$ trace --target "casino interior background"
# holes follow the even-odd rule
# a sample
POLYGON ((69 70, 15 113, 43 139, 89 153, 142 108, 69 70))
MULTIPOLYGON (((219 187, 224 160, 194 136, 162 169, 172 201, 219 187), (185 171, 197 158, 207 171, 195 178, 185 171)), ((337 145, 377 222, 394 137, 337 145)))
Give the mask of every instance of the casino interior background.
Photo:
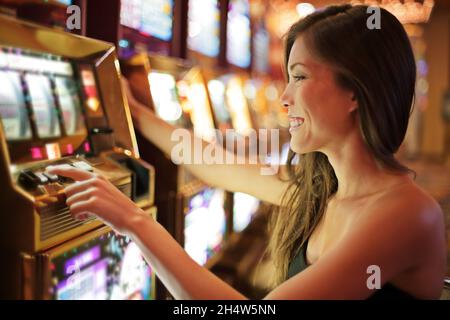
POLYGON ((288 148, 288 120, 279 100, 284 84, 282 69, 282 37, 290 24, 317 9, 333 3, 353 3, 382 4, 404 23, 415 52, 418 72, 415 105, 406 139, 397 156, 417 173, 417 182, 436 198, 446 214, 447 230, 450 230, 450 1, 446 0, 297 1, 271 0, 68 0, 64 1, 22 0, 0 0, 0 115, 2 120, 0 159, 1 181, 0 249, 2 253, 1 297, 17 299, 170 299, 168 293, 142 258, 136 245, 92 218, 82 222, 72 219, 64 202, 63 187, 72 181, 45 174, 44 167, 55 163, 78 167, 103 174, 148 213, 154 215, 184 247, 191 257, 251 298, 261 298, 267 291, 266 281, 272 267, 270 259, 265 253, 267 242, 267 220, 274 208, 246 194, 226 192, 206 185, 172 162, 134 129, 127 103, 120 86, 119 72, 126 77, 136 98, 169 123, 199 130, 234 128, 239 134, 234 138, 245 140, 251 129, 280 128, 281 150, 263 161, 285 162, 288 148), (74 30, 67 24, 74 11, 67 12, 75 4, 79 9, 80 24, 74 30))

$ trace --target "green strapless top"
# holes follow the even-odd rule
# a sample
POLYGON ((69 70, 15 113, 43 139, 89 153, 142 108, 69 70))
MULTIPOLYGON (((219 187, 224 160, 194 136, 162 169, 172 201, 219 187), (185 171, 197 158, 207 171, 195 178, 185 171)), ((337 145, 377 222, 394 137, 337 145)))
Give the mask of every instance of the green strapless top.
MULTIPOLYGON (((386 283, 384 286, 374 292, 368 299, 398 300, 399 299, 417 299, 408 293, 400 289, 389 283, 386 283)), ((304 270, 309 266, 306 259, 306 250, 308 242, 307 240, 305 244, 291 262, 288 269, 288 279, 294 276, 300 272, 304 270)))

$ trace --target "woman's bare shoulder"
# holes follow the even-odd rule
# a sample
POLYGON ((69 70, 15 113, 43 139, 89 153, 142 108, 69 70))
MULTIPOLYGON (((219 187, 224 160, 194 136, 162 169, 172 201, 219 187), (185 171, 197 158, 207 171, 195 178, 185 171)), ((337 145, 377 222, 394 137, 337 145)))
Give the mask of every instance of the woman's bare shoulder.
POLYGON ((383 212, 386 213, 386 219, 392 219, 392 214, 395 214, 395 218, 398 222, 405 221, 412 229, 415 225, 419 231, 421 229, 425 230, 441 228, 445 225, 445 222, 442 210, 438 203, 430 194, 412 181, 411 182, 400 185, 385 192, 378 198, 370 204, 369 212, 383 215, 383 212))

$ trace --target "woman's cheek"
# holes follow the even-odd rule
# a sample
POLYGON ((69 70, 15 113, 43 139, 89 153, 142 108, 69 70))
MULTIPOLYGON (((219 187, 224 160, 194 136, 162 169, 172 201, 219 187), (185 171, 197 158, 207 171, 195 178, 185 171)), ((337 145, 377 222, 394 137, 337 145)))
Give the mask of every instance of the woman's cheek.
POLYGON ((312 82, 306 80, 299 84, 297 89, 300 106, 305 109, 314 108, 314 107, 317 103, 318 94, 317 93, 317 89, 312 82))

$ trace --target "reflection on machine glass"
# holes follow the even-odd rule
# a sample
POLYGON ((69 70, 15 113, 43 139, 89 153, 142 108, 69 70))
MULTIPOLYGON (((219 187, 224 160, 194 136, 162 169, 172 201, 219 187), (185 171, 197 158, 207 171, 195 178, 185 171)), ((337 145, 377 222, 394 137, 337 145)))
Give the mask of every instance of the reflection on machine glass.
POLYGON ((20 81, 19 73, 14 71, 0 71, 0 116, 6 138, 9 140, 19 140, 31 138, 31 134, 30 125, 20 81))
POLYGON ((53 137, 57 137, 61 135, 56 106, 53 99, 50 80, 46 75, 27 74, 25 77, 30 96, 32 108, 35 116, 37 129, 39 137, 44 138, 53 137))
POLYGON ((214 57, 218 56, 220 49, 220 14, 219 1, 215 0, 189 0, 188 8, 188 35, 187 44, 190 49, 210 57, 214 57))
POLYGON ((215 115, 219 123, 219 126, 225 129, 231 129, 232 127, 231 123, 231 118, 230 113, 227 107, 225 99, 225 83, 220 80, 213 79, 208 82, 208 88, 210 95, 215 115))
POLYGON ((158 39, 169 42, 172 37, 173 14, 174 0, 121 0, 121 6, 120 23, 125 26, 139 31, 143 34, 149 35, 158 39))
POLYGON ((69 78, 59 77, 55 77, 56 92, 59 102, 67 135, 83 134, 87 131, 85 129, 83 116, 81 112, 81 105, 78 93, 78 89, 74 80, 69 78))
POLYGON ((152 295, 152 271, 142 256, 140 251, 136 244, 126 237, 117 235, 112 231, 101 236, 69 250, 52 259, 50 267, 52 271, 52 285, 50 289, 50 295, 53 299, 62 300, 112 300, 137 299, 142 300, 155 299, 152 295))
POLYGON ((219 251, 223 240, 226 228, 226 214, 224 208, 224 200, 225 194, 223 190, 213 189, 207 189, 191 197, 189 204, 188 212, 185 216, 184 245, 186 251, 195 261, 201 265, 205 264, 209 258, 219 251))
POLYGON ((182 120, 183 112, 177 92, 175 77, 170 74, 157 72, 150 72, 149 77, 151 92, 157 115, 168 123, 177 124, 182 120))

